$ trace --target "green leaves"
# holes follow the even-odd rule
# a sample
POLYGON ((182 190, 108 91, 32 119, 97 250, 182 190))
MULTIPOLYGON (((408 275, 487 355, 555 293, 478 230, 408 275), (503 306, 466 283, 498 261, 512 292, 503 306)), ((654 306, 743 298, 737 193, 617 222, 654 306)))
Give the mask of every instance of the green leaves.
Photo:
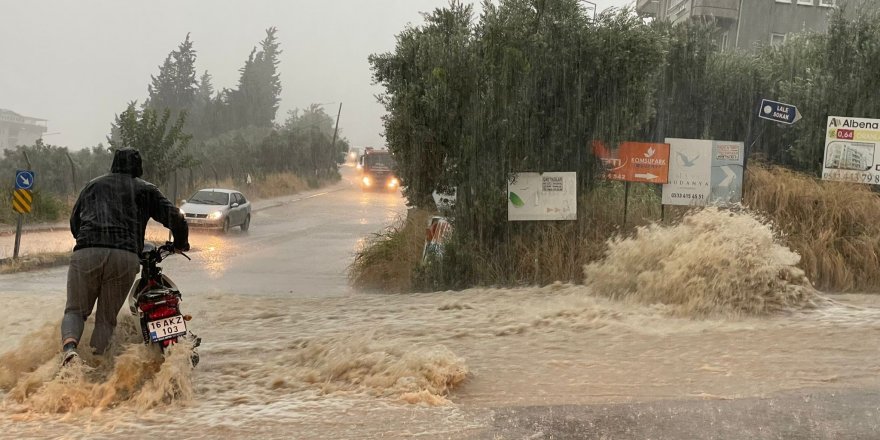
POLYGON ((176 121, 169 126, 171 111, 167 109, 160 113, 150 107, 139 111, 133 101, 117 118, 114 127, 114 136, 108 139, 111 147, 116 149, 130 147, 139 150, 143 159, 144 179, 158 185, 163 185, 175 171, 195 165, 194 157, 188 152, 188 145, 192 136, 184 133, 183 129, 186 119, 186 112, 181 112, 176 121))

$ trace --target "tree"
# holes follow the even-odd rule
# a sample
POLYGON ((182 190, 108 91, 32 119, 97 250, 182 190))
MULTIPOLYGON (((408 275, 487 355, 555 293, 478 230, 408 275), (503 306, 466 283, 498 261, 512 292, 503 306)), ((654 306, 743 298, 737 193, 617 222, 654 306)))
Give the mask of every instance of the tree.
POLYGON ((163 65, 159 67, 159 74, 151 77, 152 81, 148 88, 149 97, 144 106, 160 111, 169 109, 175 118, 180 112, 190 110, 195 101, 198 85, 195 66, 196 54, 189 33, 179 46, 177 50, 172 51, 166 58, 163 65))
POLYGON ((214 97, 214 90, 212 82, 212 77, 206 70, 200 78, 190 113, 190 121, 191 133, 195 139, 206 139, 216 134, 215 129, 215 123, 216 113, 213 108, 215 104, 214 97))
POLYGON ((166 109, 160 113, 151 107, 139 111, 133 101, 121 114, 116 117, 115 130, 115 137, 107 138, 112 148, 117 149, 128 147, 138 149, 143 159, 144 178, 157 185, 163 185, 174 172, 180 169, 192 167, 196 163, 188 150, 188 145, 192 135, 185 134, 183 130, 186 120, 186 112, 182 111, 173 125, 169 126, 171 113, 170 109, 166 109))
POLYGON ((234 123, 237 128, 252 126, 271 127, 274 123, 280 100, 281 85, 278 70, 280 50, 276 35, 277 29, 273 27, 266 30, 266 37, 260 44, 261 50, 257 51, 257 47, 253 48, 240 72, 238 88, 229 93, 229 101, 234 123))

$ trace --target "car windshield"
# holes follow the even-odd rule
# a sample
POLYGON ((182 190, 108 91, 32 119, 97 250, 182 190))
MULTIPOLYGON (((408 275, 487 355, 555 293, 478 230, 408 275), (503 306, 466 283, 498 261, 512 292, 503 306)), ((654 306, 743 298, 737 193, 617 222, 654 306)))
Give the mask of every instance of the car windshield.
POLYGON ((373 167, 379 166, 383 166, 389 168, 393 168, 394 162, 390 154, 384 153, 374 153, 366 155, 364 159, 365 165, 373 167))
POLYGON ((188 203, 214 205, 227 205, 229 202, 229 194, 224 192, 208 191, 203 190, 197 192, 187 200, 188 203))

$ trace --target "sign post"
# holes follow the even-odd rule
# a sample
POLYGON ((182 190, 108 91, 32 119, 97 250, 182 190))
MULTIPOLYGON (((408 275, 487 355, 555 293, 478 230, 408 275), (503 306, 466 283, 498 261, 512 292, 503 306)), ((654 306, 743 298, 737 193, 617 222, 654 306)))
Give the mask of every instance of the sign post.
POLYGON ((670 145, 666 143, 621 142, 615 151, 610 150, 602 141, 593 141, 592 148, 594 155, 600 159, 607 173, 606 179, 624 181, 624 194, 623 227, 625 228, 627 223, 630 182, 661 184, 667 183, 669 175, 670 157, 670 145))
POLYGON ((22 230, 23 215, 30 212, 32 207, 33 197, 31 191, 35 180, 33 171, 27 170, 17 170, 15 180, 15 189, 13 193, 12 206, 14 211, 18 213, 13 258, 17 259, 19 255, 22 230))
POLYGON ((760 118, 777 122, 789 125, 791 125, 800 120, 802 116, 794 105, 787 104, 766 99, 762 99, 758 114, 760 118))

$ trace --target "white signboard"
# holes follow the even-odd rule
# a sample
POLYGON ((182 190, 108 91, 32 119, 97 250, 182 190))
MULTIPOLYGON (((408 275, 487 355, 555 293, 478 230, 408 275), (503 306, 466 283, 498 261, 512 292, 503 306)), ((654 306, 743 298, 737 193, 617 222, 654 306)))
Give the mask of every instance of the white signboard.
POLYGON ((880 184, 880 159, 877 148, 880 143, 880 119, 869 119, 832 116, 828 118, 823 170, 823 179, 828 180, 876 184, 880 184))
POLYGON ((662 194, 662 204, 667 205, 686 205, 699 206, 706 205, 710 191, 711 179, 711 157, 712 141, 686 139, 668 138, 664 141, 670 145, 670 153, 668 183, 663 185, 662 194))
POLYGON ((670 144, 670 162, 668 183, 663 186, 662 203, 666 205, 703 206, 714 204, 740 203, 742 196, 742 181, 744 157, 744 143, 738 142, 666 138, 665 142, 670 144))
POLYGON ((572 220, 577 220, 577 193, 576 188, 577 180, 575 172, 548 172, 546 173, 522 173, 516 174, 513 181, 508 183, 508 221, 572 220))

